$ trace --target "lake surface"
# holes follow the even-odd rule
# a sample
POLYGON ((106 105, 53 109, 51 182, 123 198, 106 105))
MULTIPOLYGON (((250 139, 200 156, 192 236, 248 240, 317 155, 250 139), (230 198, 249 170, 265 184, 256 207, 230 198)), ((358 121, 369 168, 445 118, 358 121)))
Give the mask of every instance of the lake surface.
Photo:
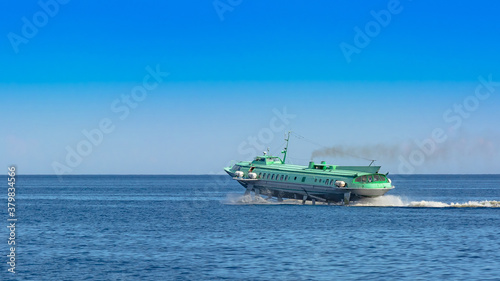
MULTIPOLYGON (((8 273, 6 261, 8 231, 4 228, 1 248, 3 259, 0 280, 289 280, 500 280, 500 175, 419 175, 391 177, 396 188, 383 197, 354 203, 350 206, 334 205, 300 205, 296 200, 287 200, 283 203, 243 196, 244 188, 226 176, 67 176, 61 181, 55 176, 17 176, 17 261, 15 275, 8 273)), ((3 222, 7 226, 5 208, 3 222)))

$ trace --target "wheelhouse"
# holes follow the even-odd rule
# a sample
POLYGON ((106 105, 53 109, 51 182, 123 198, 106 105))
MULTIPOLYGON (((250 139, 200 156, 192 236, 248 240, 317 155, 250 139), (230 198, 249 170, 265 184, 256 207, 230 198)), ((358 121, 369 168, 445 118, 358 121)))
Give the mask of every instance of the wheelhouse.
POLYGON ((282 164, 283 163, 281 159, 279 157, 269 156, 257 156, 250 164, 263 165, 282 164))

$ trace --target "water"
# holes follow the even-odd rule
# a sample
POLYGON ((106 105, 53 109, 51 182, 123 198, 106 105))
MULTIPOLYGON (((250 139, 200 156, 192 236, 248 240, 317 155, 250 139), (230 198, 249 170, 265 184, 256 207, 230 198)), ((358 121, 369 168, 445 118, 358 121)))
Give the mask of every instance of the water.
MULTIPOLYGON (((396 189, 381 198, 354 203, 350 206, 300 205, 294 199, 281 203, 242 196, 244 189, 227 176, 68 176, 61 182, 50 176, 19 176, 17 182, 17 275, 8 274, 6 262, 2 262, 1 280, 239 280, 308 280, 387 280, 395 279, 418 280, 446 279, 455 280, 500 280, 500 176, 441 176, 416 175, 392 178, 396 189)), ((8 234, 4 227, 1 249, 4 257, 8 253, 6 239, 8 234)))

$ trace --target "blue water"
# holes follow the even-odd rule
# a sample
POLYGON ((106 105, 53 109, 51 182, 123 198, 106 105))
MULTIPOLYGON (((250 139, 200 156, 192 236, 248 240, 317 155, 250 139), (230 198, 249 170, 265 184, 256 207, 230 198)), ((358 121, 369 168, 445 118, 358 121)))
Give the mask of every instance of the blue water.
MULTIPOLYGON (((62 181, 50 176, 19 176, 17 180, 17 257, 16 276, 7 272, 6 257, 2 263, 1 280, 272 280, 442 280, 500 280, 500 176, 444 176, 415 175, 392 177, 395 189, 382 198, 355 203, 349 206, 301 205, 289 199, 282 204, 273 201, 268 203, 258 198, 242 198, 243 188, 226 176, 67 176, 62 181)), ((3 227, 2 235, 1 256, 7 255, 7 230, 3 227)))

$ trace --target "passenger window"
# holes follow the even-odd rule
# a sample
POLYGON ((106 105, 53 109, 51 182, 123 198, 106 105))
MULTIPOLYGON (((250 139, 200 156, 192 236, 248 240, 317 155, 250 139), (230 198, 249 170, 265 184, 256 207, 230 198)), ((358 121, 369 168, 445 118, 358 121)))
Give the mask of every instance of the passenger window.
POLYGON ((281 175, 280 180, 283 181, 284 177, 285 176, 281 175))
POLYGON ((362 177, 357 177, 355 180, 355 182, 362 182, 362 177))
POLYGON ((374 175, 374 181, 381 181, 381 180, 379 175, 374 175))
POLYGON ((367 182, 367 176, 362 176, 362 182, 365 183, 367 182))
POLYGON ((306 178, 307 177, 303 177, 302 180, 302 182, 305 182, 306 178))
POLYGON ((372 176, 368 176, 368 183, 371 183, 373 180, 372 176))
POLYGON ((329 180, 327 179, 325 182, 326 186, 327 185, 329 184, 329 180))
POLYGON ((267 179, 269 179, 271 174, 267 174, 267 179))

